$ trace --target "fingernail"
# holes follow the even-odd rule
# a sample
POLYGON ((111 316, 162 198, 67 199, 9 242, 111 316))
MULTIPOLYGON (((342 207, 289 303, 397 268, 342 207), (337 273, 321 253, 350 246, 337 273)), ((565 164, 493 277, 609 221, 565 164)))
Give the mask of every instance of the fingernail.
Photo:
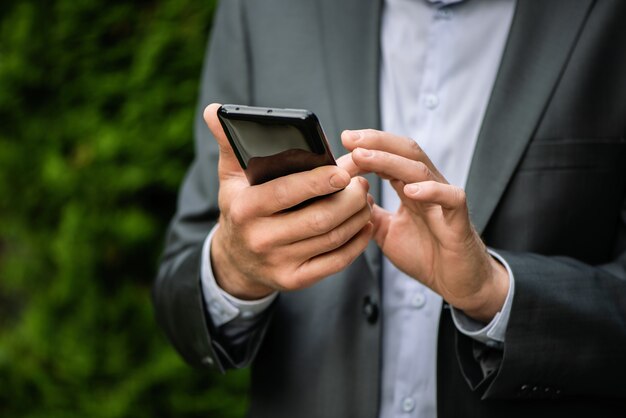
POLYGON ((367 158, 371 157, 374 154, 370 150, 362 148, 357 148, 355 151, 361 156, 367 158))
POLYGON ((347 185, 346 177, 340 173, 335 173, 337 174, 333 174, 329 180, 330 185, 334 188, 338 189, 342 189, 346 187, 347 185))
POLYGON ((418 184, 409 184, 405 186, 405 193, 412 195, 417 195, 420 191, 421 190, 418 184))
POLYGON ((359 176, 357 178, 360 184, 366 188, 368 191, 370 187, 370 185, 367 179, 359 176))

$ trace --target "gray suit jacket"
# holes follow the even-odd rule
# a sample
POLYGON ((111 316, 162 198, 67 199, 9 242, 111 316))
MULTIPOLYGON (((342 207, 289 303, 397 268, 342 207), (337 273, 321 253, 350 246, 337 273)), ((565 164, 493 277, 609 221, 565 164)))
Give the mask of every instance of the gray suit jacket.
MULTIPOLYGON (((545 2, 519 0, 503 59, 478 140, 467 187, 472 220, 488 245, 498 250, 509 262, 516 277, 516 291, 503 353, 489 348, 456 332, 444 306, 438 345, 438 417, 626 416, 626 60, 626 1, 556 0, 545 2)), ((373 247, 344 271, 308 289, 280 295, 270 312, 258 319, 253 332, 226 346, 207 320, 200 290, 199 272, 201 244, 218 217, 216 166, 219 152, 199 113, 196 128, 196 158, 185 180, 154 290, 157 319, 180 354, 195 366, 238 367, 253 357, 251 417, 376 417, 379 405, 381 341, 380 253, 373 247)), ((205 67, 199 109, 213 101, 269 106, 307 108, 316 112, 328 132, 335 154, 342 154, 338 133, 345 128, 378 127, 379 0, 226 0, 219 6, 205 67)), ((372 194, 379 194, 379 184, 372 178, 372 194)))

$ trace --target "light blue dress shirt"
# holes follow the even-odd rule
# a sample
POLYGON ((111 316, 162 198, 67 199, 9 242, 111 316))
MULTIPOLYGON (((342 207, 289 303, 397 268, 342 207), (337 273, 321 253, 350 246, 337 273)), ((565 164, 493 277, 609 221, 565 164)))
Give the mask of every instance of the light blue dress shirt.
MULTIPOLYGON (((380 89, 382 130, 414 138, 450 183, 464 188, 482 120, 496 76, 514 11, 514 0, 427 1, 423 0, 386 0, 382 16, 380 89)), ((436 348, 442 298, 415 280, 406 276, 385 259, 383 263, 383 344, 381 417, 436 417, 436 348)), ((512 301, 514 285, 512 274, 509 269, 511 284, 505 307, 486 327, 457 311, 452 311, 456 326, 460 331, 481 341, 496 344, 502 343, 512 301)), ((399 198, 388 182, 383 182, 382 203, 390 211, 399 206, 399 198)))
MULTIPOLYGON (((386 0, 383 11, 381 33, 381 57, 380 88, 382 129, 416 139, 450 183, 464 187, 480 127, 495 79, 514 11, 514 0, 431 1, 427 0, 386 0)), ((385 259, 383 263, 383 348, 380 417, 407 417, 436 418, 436 351, 438 324, 442 301, 438 295, 402 273, 385 259)), ((254 317, 270 306, 277 293, 256 301, 239 300, 220 289, 215 281, 210 263, 210 244, 215 228, 205 240, 201 277, 203 293, 214 326, 238 327, 238 320, 254 317)), ((513 276, 504 259, 490 251, 505 266, 510 275, 510 288, 502 311, 486 326, 453 309, 453 320, 460 331, 480 341, 496 346, 503 343, 514 292, 513 276)), ((382 205, 389 210, 396 210, 400 200, 388 183, 384 181, 382 191, 382 205)))

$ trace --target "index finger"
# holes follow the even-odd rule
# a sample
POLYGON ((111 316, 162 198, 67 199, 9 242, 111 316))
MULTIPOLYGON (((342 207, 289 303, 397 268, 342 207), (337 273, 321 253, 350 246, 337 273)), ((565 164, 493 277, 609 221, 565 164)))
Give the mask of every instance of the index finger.
POLYGON ((352 158, 352 154, 348 153, 337 158, 336 163, 338 166, 344 169, 349 173, 351 177, 357 176, 357 175, 361 174, 361 170, 354 162, 352 158))
POLYGON ((383 151, 357 148, 352 153, 354 163, 364 171, 377 173, 381 177, 385 179, 396 179, 406 183, 414 183, 429 180, 439 181, 426 164, 420 161, 417 161, 394 154, 383 151))
POLYGON ((342 132, 341 137, 344 147, 350 151, 352 151, 357 148, 363 148, 373 150, 377 150, 400 156, 415 161, 419 161, 425 164, 438 180, 447 183, 444 176, 442 175, 416 141, 410 138, 397 135, 388 132, 371 129, 365 129, 361 130, 346 130, 342 132))

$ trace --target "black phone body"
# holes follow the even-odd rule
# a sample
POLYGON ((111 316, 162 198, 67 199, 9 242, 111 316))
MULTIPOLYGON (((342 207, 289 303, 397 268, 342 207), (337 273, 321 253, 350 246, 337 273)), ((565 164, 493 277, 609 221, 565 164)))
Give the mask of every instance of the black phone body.
POLYGON ((229 104, 220 106, 217 115, 228 139, 248 180, 251 185, 260 184, 278 177, 319 167, 325 165, 336 165, 335 161, 322 128, 316 115, 308 110, 255 107, 229 104))

